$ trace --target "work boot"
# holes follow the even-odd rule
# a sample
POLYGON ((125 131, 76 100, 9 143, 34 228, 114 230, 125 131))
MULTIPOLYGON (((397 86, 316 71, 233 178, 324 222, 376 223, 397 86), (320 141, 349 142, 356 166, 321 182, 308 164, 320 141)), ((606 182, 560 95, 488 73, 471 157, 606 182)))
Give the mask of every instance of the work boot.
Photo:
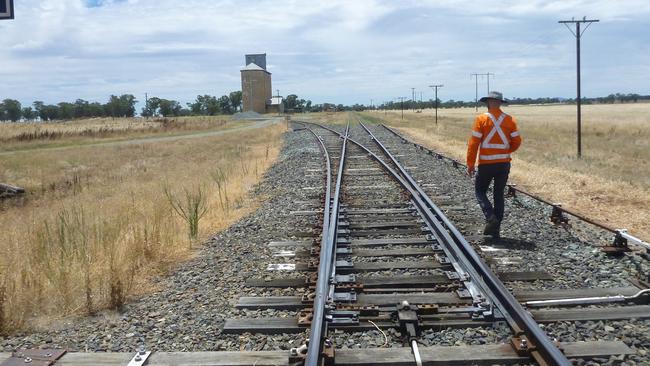
POLYGON ((492 236, 494 238, 499 238, 500 236, 499 231, 500 233, 500 220, 497 219, 496 216, 491 216, 491 217, 487 219, 483 234, 492 236))

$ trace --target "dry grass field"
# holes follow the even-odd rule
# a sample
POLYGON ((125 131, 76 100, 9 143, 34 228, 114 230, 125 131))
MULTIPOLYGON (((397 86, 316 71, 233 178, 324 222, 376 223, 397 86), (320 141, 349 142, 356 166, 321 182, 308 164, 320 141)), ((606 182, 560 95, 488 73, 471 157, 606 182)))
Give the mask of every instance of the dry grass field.
POLYGON ((158 136, 170 136, 187 133, 193 131, 209 131, 217 129, 233 128, 247 122, 231 121, 229 117, 217 116, 202 116, 194 117, 148 118, 97 118, 68 121, 64 123, 59 122, 45 123, 36 122, 24 123, 0 123, 0 151, 12 151, 48 147, 88 144, 98 141, 118 141, 137 137, 158 136))
MULTIPOLYGON (((274 124, 262 129, 234 130, 222 135, 170 141, 112 145, 85 145, 98 137, 74 136, 65 143, 78 146, 61 150, 37 149, 4 155, 0 161, 0 181, 25 187, 29 193, 23 198, 0 201, 0 330, 8 331, 33 326, 58 318, 89 313, 108 307, 118 307, 134 295, 147 292, 152 286, 150 279, 166 272, 180 261, 191 257, 201 240, 222 229, 255 208, 257 203, 247 198, 247 192, 273 162, 280 150, 285 124, 274 124), (201 217, 196 238, 190 238, 190 223, 201 217), (181 211, 190 212, 184 220, 171 205, 173 201, 181 211)), ((221 130, 248 123, 197 120, 184 120, 186 130, 221 130)), ((71 132, 93 129, 94 121, 42 127, 71 132)), ((15 135, 8 126, 1 126, 0 139, 15 135)), ((129 126, 119 138, 141 137, 139 132, 133 133, 129 126)), ((147 134, 165 134, 167 130, 146 128, 147 134)))
MULTIPOLYGON (((583 106, 582 129, 582 159, 576 159, 576 107, 568 105, 528 106, 505 106, 503 110, 516 117, 523 139, 523 145, 514 155, 510 182, 548 199, 618 228, 625 228, 646 241, 650 239, 650 104, 639 103, 635 104, 591 105, 583 106)), ((399 111, 385 112, 370 112, 362 114, 369 120, 386 123, 396 127, 414 140, 449 156, 465 161, 466 147, 475 114, 474 108, 438 109, 439 125, 434 124, 434 110, 426 110, 421 113, 405 111, 403 121, 399 111)))

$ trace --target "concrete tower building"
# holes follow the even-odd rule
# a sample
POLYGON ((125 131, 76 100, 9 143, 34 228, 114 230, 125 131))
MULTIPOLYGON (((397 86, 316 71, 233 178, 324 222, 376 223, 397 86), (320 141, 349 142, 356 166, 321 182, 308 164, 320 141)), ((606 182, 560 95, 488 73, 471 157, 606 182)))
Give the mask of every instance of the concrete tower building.
POLYGON ((243 112, 250 111, 254 111, 260 113, 267 113, 267 104, 269 104, 272 97, 271 73, 266 70, 266 54, 250 54, 245 56, 246 66, 241 69, 242 93, 242 108, 243 112))

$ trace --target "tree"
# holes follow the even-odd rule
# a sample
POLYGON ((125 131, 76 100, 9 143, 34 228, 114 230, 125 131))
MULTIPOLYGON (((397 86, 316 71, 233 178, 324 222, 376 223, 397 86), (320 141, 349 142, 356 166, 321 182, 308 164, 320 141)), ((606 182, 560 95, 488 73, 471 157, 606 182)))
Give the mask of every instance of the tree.
POLYGON ((135 105, 137 102, 136 97, 130 94, 125 94, 121 96, 120 97, 120 101, 124 109, 123 111, 125 117, 134 117, 135 115, 135 105))
POLYGON ((217 104, 221 112, 227 114, 233 114, 233 112, 230 99, 228 96, 224 95, 217 100, 217 104))
POLYGON ((104 108, 102 104, 98 102, 94 102, 90 103, 85 107, 87 111, 89 117, 101 117, 106 116, 104 108))
POLYGON ((141 113, 142 116, 147 117, 152 117, 157 115, 157 111, 159 107, 160 103, 160 98, 154 97, 152 97, 147 100, 146 104, 141 113))
POLYGON ((130 94, 126 94, 119 96, 111 95, 108 103, 104 107, 106 114, 112 116, 113 118, 118 117, 133 117, 135 114, 135 105, 137 102, 136 98, 130 94))
POLYGON ((40 118, 44 121, 50 121, 59 118, 59 107, 55 105, 43 105, 39 113, 40 118))
POLYGON ((3 113, 2 119, 8 119, 14 122, 20 120, 22 113, 21 103, 19 101, 11 99, 5 99, 2 103, 2 109, 3 113))
POLYGON ((242 103, 242 91, 234 91, 229 94, 230 103, 234 112, 235 112, 239 111, 242 103))
POLYGON ((219 105, 219 103, 216 97, 215 96, 211 96, 206 100, 205 105, 205 110, 207 115, 211 115, 212 116, 217 115, 221 113, 221 109, 219 105))
POLYGON ((74 119, 75 117, 75 107, 72 103, 62 102, 58 104, 59 110, 58 118, 65 120, 74 119))
POLYGON ((172 100, 160 99, 159 104, 159 108, 160 112, 164 117, 175 116, 179 116, 182 108, 179 102, 172 100))
POLYGON ((193 103, 187 103, 188 108, 190 111, 192 115, 204 115, 203 106, 201 102, 199 102, 199 98, 201 98, 201 96, 197 96, 197 100, 193 103))
POLYGON ((73 106, 73 110, 74 118, 91 117, 95 117, 91 112, 89 102, 82 99, 77 99, 74 104, 73 106))
POLYGON ((24 119, 30 121, 35 119, 38 115, 32 108, 33 107, 25 107, 23 108, 22 109, 22 115, 24 119))
POLYGON ((192 115, 216 115, 220 113, 220 108, 216 97, 208 95, 198 95, 194 103, 187 103, 188 107, 192 115))
POLYGON ((120 108, 119 97, 115 96, 116 95, 111 95, 109 99, 109 101, 104 107, 107 115, 109 115, 114 118, 120 115, 120 108))
POLYGON ((44 106, 44 102, 40 101, 36 101, 31 105, 33 105, 35 112, 38 115, 36 116, 42 120, 44 120, 42 113, 42 110, 44 106))
POLYGON ((285 106, 287 110, 295 110, 298 104, 298 96, 294 94, 289 94, 285 99, 285 106))

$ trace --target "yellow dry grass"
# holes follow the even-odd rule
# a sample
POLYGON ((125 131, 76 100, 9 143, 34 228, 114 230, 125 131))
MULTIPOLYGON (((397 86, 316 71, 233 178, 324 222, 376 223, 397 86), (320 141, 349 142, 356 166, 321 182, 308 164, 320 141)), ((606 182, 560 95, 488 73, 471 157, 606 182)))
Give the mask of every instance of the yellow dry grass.
MULTIPOLYGON (((565 207, 575 209, 585 215, 618 228, 625 228, 647 241, 650 236, 650 125, 650 104, 632 104, 594 105, 583 106, 582 128, 583 136, 582 145, 583 159, 576 159, 576 107, 568 105, 528 106, 504 106, 505 112, 516 117, 523 139, 523 145, 514 155, 510 181, 549 200, 562 203, 565 207)), ((373 120, 378 118, 406 133, 412 139, 446 155, 465 161, 466 147, 475 114, 474 108, 438 109, 439 125, 434 125, 433 110, 426 110, 421 113, 406 111, 402 122, 399 111, 365 113, 373 120)))
POLYGON ((88 313, 110 306, 117 306, 136 294, 141 294, 151 287, 149 280, 154 276, 165 273, 176 264, 193 255, 186 222, 173 212, 169 201, 163 192, 166 187, 183 203, 187 193, 203 192, 209 211, 200 222, 199 241, 224 228, 256 207, 256 203, 247 198, 247 193, 278 155, 285 126, 277 124, 261 129, 230 132, 224 135, 183 140, 122 145, 88 146, 56 151, 34 151, 4 156, 0 162, 0 182, 9 175, 30 192, 23 200, 4 201, 0 210, 0 294, 0 326, 7 331, 32 326, 44 320, 88 313))
POLYGON ((315 112, 313 113, 297 114, 292 117, 293 120, 306 120, 315 123, 342 124, 347 123, 350 118, 349 114, 344 112, 315 112))
POLYGON ((51 122, 45 123, 37 122, 15 123, 6 123, 0 124, 0 151, 22 150, 42 147, 63 146, 109 140, 121 140, 139 137, 175 135, 192 131, 203 131, 233 128, 249 122, 233 121, 227 116, 199 116, 197 117, 145 118, 98 118, 84 119, 61 122, 51 122))

